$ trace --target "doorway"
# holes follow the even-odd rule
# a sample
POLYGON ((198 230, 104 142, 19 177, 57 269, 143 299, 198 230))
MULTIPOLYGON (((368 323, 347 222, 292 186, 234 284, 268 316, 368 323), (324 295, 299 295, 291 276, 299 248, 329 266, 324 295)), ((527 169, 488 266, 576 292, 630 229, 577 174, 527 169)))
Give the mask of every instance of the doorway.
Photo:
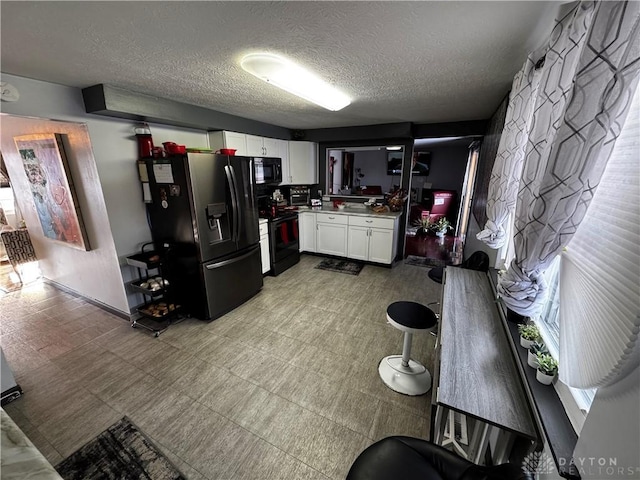
POLYGON ((408 263, 426 266, 456 265, 462 262, 462 258, 471 204, 471 196, 476 175, 479 143, 478 137, 451 137, 443 138, 416 139, 414 146, 413 164, 426 164, 429 168, 421 173, 413 167, 410 182, 411 199, 408 209, 404 256, 408 263), (446 229, 444 234, 437 233, 444 225, 446 229))

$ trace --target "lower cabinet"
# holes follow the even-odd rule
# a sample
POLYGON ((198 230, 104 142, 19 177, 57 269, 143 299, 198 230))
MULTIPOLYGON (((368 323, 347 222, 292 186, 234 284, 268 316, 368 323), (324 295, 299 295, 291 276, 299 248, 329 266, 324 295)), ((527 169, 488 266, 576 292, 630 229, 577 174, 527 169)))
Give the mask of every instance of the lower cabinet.
POLYGON ((388 217, 361 216, 346 214, 333 214, 326 212, 301 212, 299 216, 300 234, 300 251, 307 252, 313 252, 384 264, 391 264, 395 258, 397 247, 397 238, 398 218, 388 217))
POLYGON ((369 227, 349 226, 348 231, 348 250, 347 255, 349 258, 367 261, 369 256, 369 227))
POLYGON ((397 219, 391 218, 382 218, 355 216, 350 216, 348 222, 348 257, 354 259, 386 264, 391 264, 395 256, 396 250, 396 227, 397 219))
POLYGON ((259 227, 260 231, 260 242, 261 258, 262 272, 263 274, 267 273, 270 269, 270 254, 268 229, 268 225, 266 221, 260 223, 259 227))
POLYGON ((299 212, 299 248, 301 252, 316 252, 316 212, 299 212))
POLYGON ((372 262, 391 264, 395 256, 395 243, 396 235, 394 230, 373 228, 370 228, 369 235, 369 241, 368 260, 372 262))
POLYGON ((316 252, 321 253, 338 256, 347 256, 347 243, 348 217, 344 215, 335 215, 324 213, 317 213, 316 222, 316 252))

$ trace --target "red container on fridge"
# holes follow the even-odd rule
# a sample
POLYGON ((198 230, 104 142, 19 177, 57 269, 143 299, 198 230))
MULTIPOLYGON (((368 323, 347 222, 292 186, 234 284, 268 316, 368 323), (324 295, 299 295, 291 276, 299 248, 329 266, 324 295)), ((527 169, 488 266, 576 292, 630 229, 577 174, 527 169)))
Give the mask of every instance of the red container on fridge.
POLYGON ((138 145, 138 151, 139 159, 147 158, 152 157, 153 153, 153 142, 149 125, 145 123, 134 128, 134 131, 138 145))

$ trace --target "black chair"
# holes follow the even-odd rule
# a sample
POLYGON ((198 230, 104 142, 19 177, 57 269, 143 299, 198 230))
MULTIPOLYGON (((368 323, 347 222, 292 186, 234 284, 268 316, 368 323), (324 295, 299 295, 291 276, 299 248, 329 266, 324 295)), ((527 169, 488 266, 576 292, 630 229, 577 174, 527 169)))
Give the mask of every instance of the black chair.
MULTIPOLYGON (((467 269, 486 272, 489 268, 490 261, 488 255, 482 251, 476 251, 466 260, 462 262, 461 267, 467 269)), ((443 279, 444 267, 437 267, 431 269, 428 273, 429 278, 441 284, 443 279)))
POLYGON ((476 465, 446 449, 425 440, 402 436, 392 436, 379 441, 370 446, 361 453, 351 467, 345 480, 505 480, 530 480, 532 476, 523 471, 520 466, 508 463, 496 466, 482 466, 476 465))

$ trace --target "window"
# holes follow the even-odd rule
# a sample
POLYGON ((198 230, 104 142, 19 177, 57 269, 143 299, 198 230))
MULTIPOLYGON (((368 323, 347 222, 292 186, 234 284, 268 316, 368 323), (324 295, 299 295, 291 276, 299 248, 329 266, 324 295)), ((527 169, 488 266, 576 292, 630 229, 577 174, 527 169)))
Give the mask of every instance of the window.
MULTIPOLYGON (((560 257, 558 255, 544 274, 549 289, 548 294, 547 301, 539 317, 534 319, 535 323, 539 326, 545 344, 548 348, 551 355, 557 359, 559 356, 559 347, 560 329, 559 322, 560 300, 559 275, 560 267, 560 257)), ((577 408, 585 415, 588 412, 596 392, 596 389, 580 389, 567 387, 570 391, 577 408)), ((561 398, 566 408, 572 408, 574 405, 567 405, 567 400, 571 401, 573 399, 565 399, 561 394, 561 398)))

